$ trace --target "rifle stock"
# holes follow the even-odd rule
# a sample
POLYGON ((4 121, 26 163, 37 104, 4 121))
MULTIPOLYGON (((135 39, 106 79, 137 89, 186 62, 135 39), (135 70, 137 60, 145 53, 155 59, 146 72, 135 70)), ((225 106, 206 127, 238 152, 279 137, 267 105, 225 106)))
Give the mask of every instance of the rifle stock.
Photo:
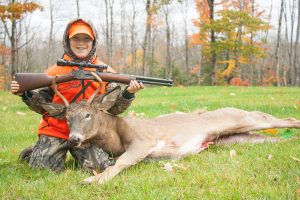
MULTIPOLYGON (((50 76, 45 73, 16 73, 15 75, 15 79, 18 83, 19 84, 19 88, 18 93, 24 92, 24 91, 28 90, 32 90, 40 88, 49 86, 51 85, 54 78, 54 76, 50 76)), ((74 79, 74 77, 70 72, 69 74, 61 75, 57 76, 56 82, 59 83, 70 81, 74 79)))
MULTIPOLYGON (((15 79, 18 83, 20 87, 19 86, 18 94, 27 90, 32 90, 40 88, 45 87, 51 86, 53 80, 56 76, 50 76, 45 73, 15 73, 15 79)), ((109 82, 115 82, 125 84, 129 84, 131 80, 136 80, 144 84, 148 84, 166 86, 172 86, 173 81, 172 80, 156 78, 149 77, 137 76, 122 74, 103 72, 96 72, 99 77, 104 81, 109 82)), ((63 75, 58 75, 56 81, 57 83, 61 83, 66 82, 73 80, 96 80, 94 76, 90 72, 92 71, 80 70, 75 70, 70 73, 63 75)))

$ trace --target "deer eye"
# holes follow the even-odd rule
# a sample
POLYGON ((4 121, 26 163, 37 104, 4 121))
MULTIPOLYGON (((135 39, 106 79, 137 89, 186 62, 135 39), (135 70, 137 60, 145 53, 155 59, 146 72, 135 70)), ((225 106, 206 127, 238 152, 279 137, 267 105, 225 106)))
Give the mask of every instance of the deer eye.
POLYGON ((90 116, 90 114, 88 112, 85 116, 85 118, 89 118, 90 116))

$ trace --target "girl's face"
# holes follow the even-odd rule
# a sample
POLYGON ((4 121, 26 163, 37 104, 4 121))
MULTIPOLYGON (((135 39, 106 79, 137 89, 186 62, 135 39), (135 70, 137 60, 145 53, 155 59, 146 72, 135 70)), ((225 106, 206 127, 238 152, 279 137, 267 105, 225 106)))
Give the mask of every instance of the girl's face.
POLYGON ((87 57, 91 50, 92 49, 93 41, 88 35, 83 33, 80 33, 75 35, 71 38, 70 39, 70 47, 72 51, 75 55, 78 58, 83 59, 87 57))

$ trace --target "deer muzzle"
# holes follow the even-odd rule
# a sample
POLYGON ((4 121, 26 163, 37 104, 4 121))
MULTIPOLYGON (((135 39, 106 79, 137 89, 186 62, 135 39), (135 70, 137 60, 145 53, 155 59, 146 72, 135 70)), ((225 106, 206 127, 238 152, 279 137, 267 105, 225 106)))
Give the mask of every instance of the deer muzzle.
POLYGON ((71 133, 68 141, 68 146, 73 147, 80 146, 82 141, 83 141, 83 137, 82 139, 81 135, 77 134, 71 133))

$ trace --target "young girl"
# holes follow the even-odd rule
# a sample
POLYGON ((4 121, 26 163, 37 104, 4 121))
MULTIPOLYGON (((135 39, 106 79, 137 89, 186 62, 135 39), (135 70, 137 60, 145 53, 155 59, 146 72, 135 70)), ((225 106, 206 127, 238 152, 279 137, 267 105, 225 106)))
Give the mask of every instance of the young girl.
MULTIPOLYGON (((97 169, 103 170, 112 163, 107 153, 100 149, 92 145, 83 149, 76 149, 68 145, 69 131, 66 119, 58 119, 49 115, 41 106, 41 104, 49 102, 64 104, 61 98, 56 95, 50 87, 32 91, 26 91, 21 94, 17 94, 20 85, 15 81, 11 82, 11 93, 22 96, 22 100, 33 110, 43 115, 43 118, 39 126, 38 131, 39 138, 36 144, 32 147, 26 148, 21 152, 19 157, 21 161, 28 161, 31 167, 35 167, 48 168, 58 173, 63 170, 67 152, 70 151, 76 162, 79 166, 89 171, 97 169)), ((104 64, 98 60, 96 53, 97 39, 97 35, 92 24, 82 19, 78 19, 69 23, 66 28, 63 39, 64 54, 62 58, 69 61, 84 62, 88 62, 94 64, 104 64)), ((77 102, 83 99, 88 99, 99 86, 99 82, 88 80, 74 80, 67 82, 58 84, 58 90, 69 102, 73 101, 77 102), (81 89, 86 86, 85 90, 81 89)), ((129 85, 122 93, 114 105, 108 112, 115 115, 123 112, 129 107, 134 98, 134 94, 139 90, 145 88, 143 84, 136 81, 131 81, 129 85)), ((66 74, 79 67, 61 66, 51 66, 47 71, 47 74, 52 76, 66 74)), ((116 83, 104 83, 99 93, 103 93, 108 90, 116 86, 116 83)), ((106 72, 115 72, 112 68, 108 67, 106 72)), ((84 68, 84 70, 96 70, 89 68, 84 68)))

